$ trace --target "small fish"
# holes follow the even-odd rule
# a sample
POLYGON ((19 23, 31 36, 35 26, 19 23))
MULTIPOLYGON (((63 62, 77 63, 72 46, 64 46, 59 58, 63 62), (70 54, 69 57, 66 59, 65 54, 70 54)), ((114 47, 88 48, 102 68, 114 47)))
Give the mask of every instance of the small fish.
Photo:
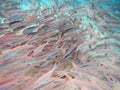
POLYGON ((45 54, 44 56, 49 57, 58 55, 60 53, 56 50, 52 51, 51 51, 45 54))
POLYGON ((86 9, 87 13, 91 16, 94 16, 94 11, 88 7, 86 7, 86 9))
POLYGON ((23 22, 18 21, 14 21, 16 22, 9 23, 9 29, 14 29, 15 30, 19 28, 19 27, 23 27, 24 26, 23 22))
POLYGON ((4 52, 7 52, 3 55, 3 59, 6 59, 13 58, 13 56, 17 55, 15 54, 26 48, 30 48, 32 46, 30 45, 24 44, 26 45, 19 46, 12 49, 10 49, 4 52))
POLYGON ((87 63, 87 61, 85 56, 85 52, 80 53, 83 55, 81 55, 82 57, 81 56, 82 63, 85 63, 83 64, 87 63))
POLYGON ((103 90, 98 86, 89 82, 84 81, 76 79, 72 79, 75 84, 79 87, 83 86, 87 88, 87 90, 103 90))
POLYGON ((22 13, 26 13, 24 11, 20 10, 10 10, 8 11, 4 11, 3 13, 7 16, 9 17, 10 16, 14 14, 22 13))
POLYGON ((91 33, 90 34, 100 39, 100 34, 95 32, 91 30, 87 30, 91 33))
POLYGON ((0 80, 0 88, 1 88, 15 84, 17 80, 15 79, 17 78, 7 78, 9 79, 4 79, 0 80))
POLYGON ((67 5, 68 6, 65 5, 63 5, 59 7, 59 13, 64 13, 70 11, 71 7, 67 5))
POLYGON ((69 33, 71 31, 76 29, 75 26, 76 25, 68 24, 66 25, 60 29, 61 30, 59 31, 64 30, 64 33, 69 33))
POLYGON ((42 51, 44 48, 48 43, 48 42, 42 45, 39 45, 34 51, 33 56, 35 56, 39 53, 42 52, 42 51))
POLYGON ((75 18, 81 18, 83 14, 84 15, 86 14, 81 12, 75 12, 77 13, 72 13, 70 17, 71 17, 71 21, 75 23, 75 20, 78 20, 75 18))
POLYGON ((49 71, 43 75, 39 78, 38 79, 34 84, 34 88, 36 88, 46 83, 49 78, 50 78, 57 67, 56 68, 56 64, 55 64, 52 70, 49 71))
POLYGON ((77 50, 78 50, 83 46, 87 44, 87 42, 85 40, 82 44, 78 45, 77 50))
MULTIPOLYGON (((10 86, 10 88, 12 88, 21 84, 21 82, 23 82, 28 79, 28 78, 21 76, 16 76, 14 77, 10 77, 6 79, 0 80, 0 89, 5 87, 10 86)), ((15 90, 14 88, 13 90, 15 90)))
POLYGON ((0 43, 3 43, 9 40, 13 39, 17 38, 16 39, 20 38, 20 36, 14 36, 16 35, 12 36, 14 35, 9 35, 5 34, 4 36, 0 38, 0 43))
POLYGON ((37 19, 37 15, 30 15, 32 16, 28 16, 24 22, 25 24, 26 25, 33 21, 37 19))
POLYGON ((0 70, 2 70, 6 68, 8 68, 15 65, 19 64, 21 61, 22 60, 18 60, 14 59, 16 60, 7 60, 3 62, 0 62, 0 70))
MULTIPOLYGON (((81 67, 79 67, 73 62, 72 61, 73 69, 78 70, 78 72, 82 72, 90 75, 95 77, 99 77, 98 76, 96 73, 92 72, 91 71, 81 67)), ((73 70, 73 72, 74 72, 74 71, 73 70)))
POLYGON ((52 28, 60 26, 64 24, 66 20, 64 18, 62 19, 58 19, 53 21, 49 23, 48 27, 52 27, 52 28))
POLYGON ((7 23, 18 21, 21 21, 25 19, 26 15, 27 14, 14 14, 11 16, 7 17, 6 22, 7 23))
POLYGON ((23 34, 27 34, 28 36, 28 34, 36 32, 38 30, 37 26, 31 26, 33 27, 28 27, 24 29, 23 34))
POLYGON ((74 78, 74 79, 70 77, 66 72, 65 74, 71 82, 73 82, 76 86, 81 88, 83 86, 87 88, 88 88, 87 90, 89 90, 89 89, 90 87, 91 89, 90 90, 93 89, 94 90, 101 90, 101 88, 100 87, 93 84, 89 82, 77 79, 78 78, 74 78))
POLYGON ((75 51, 77 47, 73 46, 75 47, 72 47, 64 56, 64 58, 66 58, 75 51))
POLYGON ((44 62, 48 59, 46 58, 38 60, 30 60, 24 63, 27 64, 32 65, 38 63, 44 62))

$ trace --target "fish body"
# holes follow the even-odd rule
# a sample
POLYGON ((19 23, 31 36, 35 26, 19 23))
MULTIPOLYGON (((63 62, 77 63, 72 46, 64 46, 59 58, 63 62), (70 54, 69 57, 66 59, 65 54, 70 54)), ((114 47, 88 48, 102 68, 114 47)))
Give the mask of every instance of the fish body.
POLYGON ((34 86, 36 88, 46 83, 50 77, 51 77, 56 68, 57 68, 56 65, 55 65, 52 70, 48 71, 47 73, 43 75, 39 78, 37 79, 39 80, 35 81, 34 86))

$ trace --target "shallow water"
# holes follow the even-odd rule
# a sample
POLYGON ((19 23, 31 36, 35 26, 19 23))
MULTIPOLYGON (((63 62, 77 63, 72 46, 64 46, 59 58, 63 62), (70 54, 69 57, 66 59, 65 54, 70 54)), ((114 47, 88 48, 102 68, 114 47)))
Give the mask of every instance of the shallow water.
POLYGON ((120 86, 120 0, 58 0, 0 0, 0 90, 119 90, 120 86))

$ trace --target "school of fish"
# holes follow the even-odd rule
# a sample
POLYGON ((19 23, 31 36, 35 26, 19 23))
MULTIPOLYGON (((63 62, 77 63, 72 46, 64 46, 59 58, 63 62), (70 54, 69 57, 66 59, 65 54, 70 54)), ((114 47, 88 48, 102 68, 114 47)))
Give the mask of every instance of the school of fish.
POLYGON ((52 3, 50 7, 44 2, 37 2, 40 0, 25 0, 27 3, 25 4, 31 7, 25 11, 21 6, 24 0, 4 0, 0 0, 0 90, 119 90, 120 86, 120 12, 119 8, 120 2, 119 0, 112 3, 113 0, 87 0, 87 2, 83 2, 78 4, 73 2, 75 0, 61 0, 61 2, 58 0, 48 0, 52 3), (104 8, 104 4, 110 7, 104 8))

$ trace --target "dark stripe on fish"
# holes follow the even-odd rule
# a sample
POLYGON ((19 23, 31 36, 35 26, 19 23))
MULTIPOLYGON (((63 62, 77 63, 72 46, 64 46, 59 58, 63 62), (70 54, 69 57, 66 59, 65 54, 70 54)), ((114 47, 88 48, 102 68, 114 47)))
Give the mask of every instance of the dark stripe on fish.
POLYGON ((78 48, 76 47, 74 47, 74 48, 70 50, 65 54, 64 58, 66 58, 71 54, 78 48))

